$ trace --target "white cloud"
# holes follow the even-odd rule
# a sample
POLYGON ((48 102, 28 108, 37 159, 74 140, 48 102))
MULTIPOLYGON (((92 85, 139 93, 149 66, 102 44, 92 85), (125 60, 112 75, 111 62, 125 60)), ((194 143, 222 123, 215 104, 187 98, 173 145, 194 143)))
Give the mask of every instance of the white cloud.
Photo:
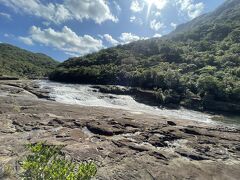
POLYGON ((124 34, 123 32, 119 38, 120 39, 122 44, 126 44, 131 42, 140 40, 147 39, 146 37, 140 37, 131 33, 127 33, 125 32, 124 34))
POLYGON ((66 52, 64 53, 68 55, 71 57, 78 57, 80 55, 76 53, 66 52))
POLYGON ((3 36, 7 38, 14 38, 16 37, 12 34, 5 33, 3 36))
POLYGON ((99 34, 98 33, 98 37, 101 37, 99 38, 104 39, 103 35, 99 34))
POLYGON ((170 26, 174 28, 175 30, 177 26, 177 24, 176 23, 171 22, 170 26))
POLYGON ((101 23, 107 20, 110 20, 116 22, 117 18, 112 15, 109 7, 106 2, 107 1, 101 0, 90 0, 92 1, 86 0, 64 0, 62 4, 58 3, 43 3, 43 1, 37 0, 0 0, 0 3, 15 10, 16 12, 20 13, 24 13, 35 16, 40 17, 48 21, 55 22, 53 23, 59 24, 68 20, 75 19, 81 21, 84 19, 91 19, 100 24, 101 23))
POLYGON ((187 13, 188 17, 191 19, 195 18, 201 14, 204 9, 204 4, 202 2, 196 3, 195 4, 193 0, 176 0, 176 4, 180 6, 180 11, 184 13, 187 13))
POLYGON ((65 6, 71 13, 74 18, 81 21, 84 19, 92 19, 97 23, 101 24, 103 22, 107 20, 112 20, 113 22, 117 22, 118 20, 117 18, 112 15, 110 9, 105 0, 64 0, 64 4, 65 6))
POLYGON ((7 32, 6 34, 5 32, 4 37, 10 37, 10 36, 7 32))
POLYGON ((132 0, 130 8, 133 12, 138 12, 142 11, 146 6, 148 9, 148 13, 147 17, 149 14, 153 7, 154 8, 159 11, 165 8, 166 6, 171 0, 132 0))
POLYGON ((29 45, 33 45, 34 44, 31 38, 27 37, 23 37, 21 36, 17 38, 25 44, 29 45))
POLYGON ((130 18, 130 22, 134 22, 136 20, 136 16, 131 16, 130 18))
POLYGON ((122 10, 119 4, 115 1, 113 1, 113 3, 115 7, 119 14, 122 10))
POLYGON ((66 20, 71 19, 71 16, 68 10, 61 4, 52 4, 54 3, 44 4, 42 3, 38 0, 0 0, 0 3, 4 4, 4 5, 9 7, 15 10, 16 12, 21 13, 25 13, 31 15, 38 16, 36 17, 41 17, 44 19, 57 23, 63 22, 66 20))
POLYGON ((165 27, 165 25, 163 23, 159 22, 155 19, 151 21, 150 24, 150 28, 156 31, 158 31, 160 29, 165 27))
POLYGON ((79 36, 69 28, 66 26, 63 27, 61 31, 55 31, 54 29, 50 28, 46 29, 42 29, 38 27, 34 26, 33 25, 30 29, 30 35, 27 37, 21 37, 21 39, 25 38, 25 39, 29 38, 33 42, 39 43, 46 46, 50 46, 62 51, 68 54, 75 54, 82 55, 97 51, 103 48, 105 48, 104 47, 101 40, 96 39, 89 35, 79 36))
POLYGON ((132 0, 130 9, 134 12, 136 13, 137 12, 143 11, 144 8, 147 9, 147 19, 152 16, 152 15, 156 17, 163 16, 163 11, 167 9, 167 8, 171 8, 172 11, 177 11, 190 19, 192 19, 198 16, 203 12, 204 8, 204 3, 202 2, 194 2, 197 0, 132 0))
POLYGON ((169 1, 170 0, 145 0, 148 4, 149 2, 150 1, 153 6, 154 6, 159 10, 161 10, 166 7, 166 6, 169 1))
POLYGON ((10 14, 2 12, 0 12, 0 17, 2 17, 6 18, 10 20, 12 19, 10 14))
POLYGON ((155 11, 155 16, 157 17, 161 16, 161 12, 157 11, 156 13, 155 11))
POLYGON ((162 35, 157 33, 152 37, 162 37, 162 35))
POLYGON ((141 2, 137 0, 133 0, 131 4, 130 9, 131 10, 134 12, 138 12, 142 11, 144 7, 144 3, 141 2))
POLYGON ((135 23, 141 25, 143 25, 143 22, 141 18, 137 18, 136 16, 131 16, 130 18, 130 22, 135 23))
POLYGON ((103 37, 104 37, 106 41, 115 46, 116 45, 120 43, 112 37, 112 36, 108 34, 104 34, 103 37))
POLYGON ((42 24, 46 26, 50 26, 50 22, 46 21, 42 22, 42 24))

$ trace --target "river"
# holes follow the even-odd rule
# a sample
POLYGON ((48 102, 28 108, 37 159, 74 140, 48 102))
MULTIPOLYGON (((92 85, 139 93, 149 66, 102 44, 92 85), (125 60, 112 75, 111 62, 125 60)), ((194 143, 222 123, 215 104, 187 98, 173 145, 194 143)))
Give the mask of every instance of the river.
POLYGON ((195 121, 209 123, 218 123, 216 124, 228 123, 228 125, 239 124, 240 122, 240 117, 231 115, 226 116, 224 115, 219 115, 218 121, 213 120, 216 116, 209 114, 201 112, 186 109, 182 108, 174 110, 175 109, 158 108, 160 107, 151 106, 137 102, 130 96, 126 95, 107 94, 99 92, 98 90, 91 87, 91 85, 67 84, 48 81, 38 81, 41 88, 50 90, 50 98, 60 103, 71 104, 75 104, 85 106, 94 106, 112 108, 123 109, 135 114, 148 113, 148 114, 162 116, 174 119, 179 119, 195 121))

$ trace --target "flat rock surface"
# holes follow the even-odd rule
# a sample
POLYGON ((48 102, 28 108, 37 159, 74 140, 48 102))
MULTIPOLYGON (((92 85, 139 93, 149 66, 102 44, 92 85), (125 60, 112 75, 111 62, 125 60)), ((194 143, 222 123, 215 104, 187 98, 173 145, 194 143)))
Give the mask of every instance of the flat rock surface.
POLYGON ((91 160, 95 161, 98 167, 98 171, 96 179, 127 179, 125 180, 134 179, 152 180, 159 179, 194 179, 205 180, 209 179, 224 180, 239 179, 240 175, 240 130, 228 127, 199 123, 192 121, 174 120, 162 117, 145 114, 134 114, 128 111, 108 108, 94 107, 88 107, 63 104, 43 99, 48 97, 46 91, 42 91, 30 81, 1 81, 0 87, 0 168, 7 164, 12 164, 17 168, 17 160, 21 159, 25 152, 24 144, 32 142, 46 141, 48 143, 65 145, 63 151, 70 155, 76 160, 80 161, 85 160, 91 160))

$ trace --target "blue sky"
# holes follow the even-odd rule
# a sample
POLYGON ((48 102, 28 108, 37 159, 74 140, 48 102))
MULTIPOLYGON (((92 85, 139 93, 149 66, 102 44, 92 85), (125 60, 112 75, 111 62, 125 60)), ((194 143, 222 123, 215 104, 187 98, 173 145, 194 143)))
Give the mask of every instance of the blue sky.
POLYGON ((74 56, 79 56, 119 44, 124 44, 141 39, 156 37, 160 37, 174 30, 177 25, 188 21, 204 13, 210 12, 224 2, 224 0, 131 0, 40 0, 0 0, 0 42, 9 43, 31 51, 44 53, 52 57, 57 60, 62 61, 74 56))

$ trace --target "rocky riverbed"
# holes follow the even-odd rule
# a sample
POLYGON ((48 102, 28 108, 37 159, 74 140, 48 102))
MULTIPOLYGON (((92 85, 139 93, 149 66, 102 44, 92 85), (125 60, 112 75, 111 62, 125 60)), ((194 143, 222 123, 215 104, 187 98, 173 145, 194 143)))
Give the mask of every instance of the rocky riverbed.
MULTIPOLYGON (((178 120, 144 113, 140 114, 132 113, 125 110, 97 107, 90 107, 60 103, 49 100, 48 94, 48 90, 42 90, 32 81, 0 81, 0 172, 7 165, 12 166, 17 172, 18 168, 17 161, 21 159, 25 152, 24 143, 44 141, 49 144, 64 145, 63 151, 78 161, 87 160, 92 160, 98 165, 98 171, 96 179, 127 179, 168 179, 215 179, 219 180, 224 179, 239 179, 240 175, 240 129, 232 128, 222 125, 210 124, 193 121, 178 120)), ((16 176, 12 175, 11 179, 16 179, 16 176)))

